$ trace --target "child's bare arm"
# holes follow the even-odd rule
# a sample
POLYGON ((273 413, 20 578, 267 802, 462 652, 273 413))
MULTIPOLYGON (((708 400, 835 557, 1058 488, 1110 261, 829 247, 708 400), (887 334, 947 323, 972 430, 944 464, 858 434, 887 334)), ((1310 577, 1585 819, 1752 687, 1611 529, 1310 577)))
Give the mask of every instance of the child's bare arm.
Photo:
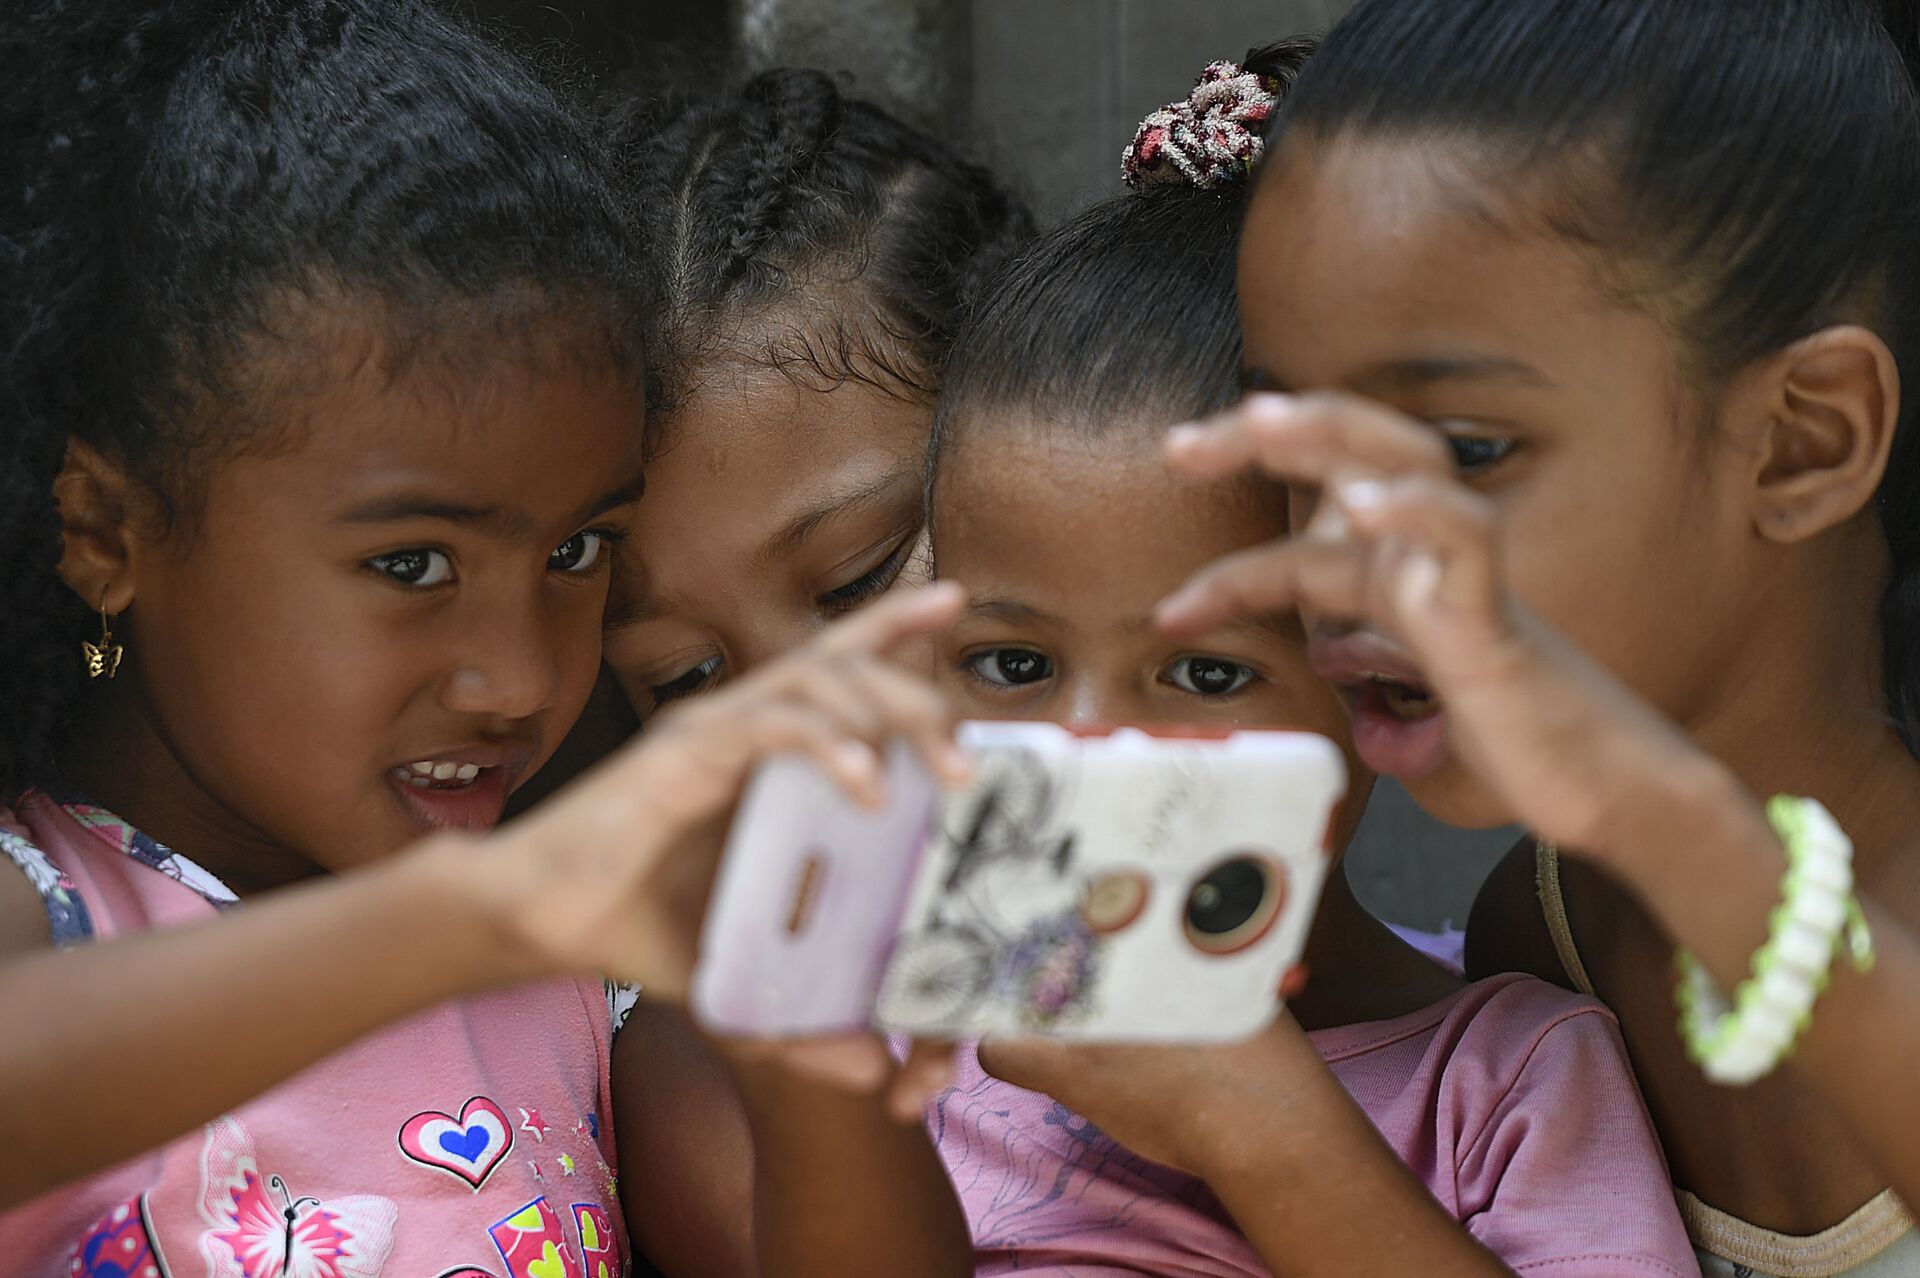
MULTIPOLYGON (((1296 607, 1376 627, 1406 645, 1446 705, 1451 746, 1512 815, 1540 836, 1603 868, 1633 892, 1676 944, 1694 953, 1723 990, 1747 978, 1752 957, 1765 941, 1787 860, 1759 802, 1728 769, 1604 670, 1526 612, 1506 591, 1492 503, 1457 480, 1445 450, 1431 431, 1379 405, 1339 395, 1257 396, 1201 428, 1182 431, 1169 442, 1169 460, 1184 473, 1208 479, 1250 468, 1328 491, 1317 529, 1213 564, 1162 606, 1161 623, 1175 632, 1212 627, 1224 618, 1296 607)), ((1852 974, 1841 960, 1791 1068, 1838 1109, 1903 1200, 1920 1196, 1920 1094, 1906 1084, 1920 1058, 1920 940, 1909 926, 1862 894, 1880 958, 1871 975, 1852 974)))
POLYGON ((641 1005, 622 1031, 614 1057, 614 1102, 621 1160, 621 1191, 634 1246, 670 1278, 778 1278, 812 1274, 937 1275, 972 1273, 969 1236, 958 1203, 919 1121, 891 1118, 880 1095, 820 1081, 795 1070, 781 1049, 725 1051, 703 1036, 681 1009, 641 1005))
POLYGON ((467 849, 448 840, 380 869, 275 894, 211 922, 56 951, 45 948, 45 918, 37 919, 41 948, 0 964, 0 1070, 0 1093, 12 1098, 0 1113, 0 1209, 177 1137, 379 1026, 471 989, 515 978, 515 959, 464 888, 460 862, 467 849))
POLYGON ((736 1067, 755 1142, 755 1237, 763 1278, 887 1278, 906 1273, 921 1278, 961 1278, 974 1272, 969 1230, 957 1198, 922 1124, 893 1119, 878 1089, 862 1092, 823 1082, 776 1061, 736 1067))
POLYGON ((698 1274, 719 1278, 752 1278, 759 1273, 752 1237, 754 1185, 753 1140, 744 1105, 724 1061, 680 1008, 642 1001, 617 1037, 612 1060, 613 1107, 620 1162, 620 1192, 634 1249, 671 1278, 698 1274))

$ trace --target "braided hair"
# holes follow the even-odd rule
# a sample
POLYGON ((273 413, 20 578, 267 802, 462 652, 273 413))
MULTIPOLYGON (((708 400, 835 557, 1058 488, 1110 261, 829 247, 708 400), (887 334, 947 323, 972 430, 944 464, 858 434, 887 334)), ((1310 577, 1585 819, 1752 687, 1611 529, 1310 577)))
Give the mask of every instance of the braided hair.
POLYGON ((819 72, 777 69, 758 74, 733 93, 623 104, 612 117, 614 145, 635 185, 636 217, 652 250, 652 290, 660 322, 653 344, 662 352, 649 382, 655 406, 671 411, 690 391, 702 361, 723 347, 824 387, 855 380, 913 400, 930 400, 937 391, 961 316, 981 277, 1032 231, 1029 212, 991 173, 872 104, 843 96, 830 78, 819 72))
POLYGON ((247 415, 246 354, 276 340, 271 318, 284 299, 368 298, 415 348, 452 319, 485 324, 511 342, 553 317, 579 330, 583 357, 638 376, 637 300, 644 295, 621 204, 590 129, 518 63, 419 0, 9 0, 0 18, 0 802, 47 778, 79 693, 78 647, 90 609, 57 575, 63 539, 52 488, 71 439, 95 447, 148 488, 164 515, 192 518, 196 476, 265 425, 247 415))

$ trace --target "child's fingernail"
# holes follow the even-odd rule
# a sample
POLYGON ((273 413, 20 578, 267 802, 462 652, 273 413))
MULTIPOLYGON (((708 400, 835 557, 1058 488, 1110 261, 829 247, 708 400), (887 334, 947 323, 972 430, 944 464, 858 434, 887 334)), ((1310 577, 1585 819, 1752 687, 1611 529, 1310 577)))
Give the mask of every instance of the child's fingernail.
POLYGON ((1284 393, 1271 391, 1261 391, 1247 394, 1242 401, 1242 412, 1257 419, 1276 421, 1283 419, 1291 413, 1294 403, 1292 397, 1284 393))
POLYGON ((1313 517, 1303 535, 1309 540, 1323 542, 1339 542, 1347 540, 1351 532, 1350 521, 1343 502, 1336 497, 1335 502, 1323 504, 1313 517))
POLYGON ((864 742, 848 741, 837 744, 834 749, 837 762, 848 778, 864 792, 872 792, 878 785, 881 769, 880 761, 874 750, 864 742))
POLYGON ((1199 424, 1190 422, 1174 426, 1165 435, 1165 445, 1169 451, 1184 452, 1198 445, 1206 438, 1207 430, 1199 424))
POLYGON ((1177 628, 1181 626, 1199 599, 1198 591, 1190 589, 1184 589, 1160 601, 1153 611, 1153 620, 1156 626, 1163 629, 1177 628))
POLYGON ((1374 480, 1355 480, 1343 483, 1337 487, 1337 500, 1348 512, 1357 514, 1376 509, 1384 505, 1387 499, 1386 485, 1374 480))
POLYGON ((1398 591, 1400 606, 1410 609, 1422 608, 1431 604, 1438 594, 1443 574, 1441 561, 1431 550, 1423 548, 1410 553, 1405 562, 1398 591))
POLYGON ((969 754, 956 745, 949 743, 941 748, 936 765, 946 781, 953 785, 964 785, 973 780, 975 773, 973 761, 969 754))

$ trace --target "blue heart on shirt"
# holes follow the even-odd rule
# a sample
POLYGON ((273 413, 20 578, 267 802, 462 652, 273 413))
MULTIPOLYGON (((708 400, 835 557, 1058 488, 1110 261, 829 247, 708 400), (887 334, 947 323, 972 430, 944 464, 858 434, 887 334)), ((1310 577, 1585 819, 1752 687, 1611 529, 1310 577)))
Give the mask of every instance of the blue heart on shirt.
POLYGON ((112 1260, 104 1258, 100 1255, 120 1234, 97 1236, 87 1242, 81 1258, 84 1268, 80 1271, 90 1278, 132 1278, 129 1271, 112 1260))
POLYGON ((443 1150, 456 1158, 473 1164, 486 1150, 490 1142, 490 1133, 482 1127, 474 1127, 457 1132, 451 1131, 442 1132, 438 1139, 443 1150))

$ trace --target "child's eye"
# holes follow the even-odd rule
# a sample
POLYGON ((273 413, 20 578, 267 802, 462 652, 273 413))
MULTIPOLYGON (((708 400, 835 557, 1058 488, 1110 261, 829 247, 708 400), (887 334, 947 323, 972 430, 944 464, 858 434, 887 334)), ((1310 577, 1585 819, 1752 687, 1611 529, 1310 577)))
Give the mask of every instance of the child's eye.
POLYGON ((1178 659, 1167 670, 1163 677, 1167 683, 1185 692, 1204 697, 1224 697, 1240 691, 1259 676, 1251 667, 1219 657, 1192 656, 1178 659))
POLYGON ((1509 437, 1476 436, 1450 433, 1446 438, 1453 455, 1457 471, 1463 474, 1474 474, 1490 468, 1507 457, 1516 448, 1516 441, 1509 437))
POLYGON ((718 676, 724 664, 722 655, 715 654, 678 676, 649 688, 656 709, 669 703, 695 695, 705 690, 718 676))
POLYGON ((406 549, 374 557, 367 561, 367 565, 376 572, 401 585, 417 588, 437 586, 452 580, 451 558, 443 551, 424 549, 406 549))
POLYGON ((590 572, 599 564, 614 536, 605 530, 582 530, 549 553, 549 568, 554 571, 583 576, 590 572))
POLYGON ((817 606, 828 613, 850 611, 887 591, 897 581, 907 564, 920 533, 916 530, 895 545, 881 561, 848 583, 821 594, 816 601, 817 606))
POLYGON ((1026 648, 1004 647, 979 651, 966 658, 966 668, 983 681, 1000 687, 1022 687, 1043 681, 1054 674, 1051 659, 1041 652, 1026 648))

